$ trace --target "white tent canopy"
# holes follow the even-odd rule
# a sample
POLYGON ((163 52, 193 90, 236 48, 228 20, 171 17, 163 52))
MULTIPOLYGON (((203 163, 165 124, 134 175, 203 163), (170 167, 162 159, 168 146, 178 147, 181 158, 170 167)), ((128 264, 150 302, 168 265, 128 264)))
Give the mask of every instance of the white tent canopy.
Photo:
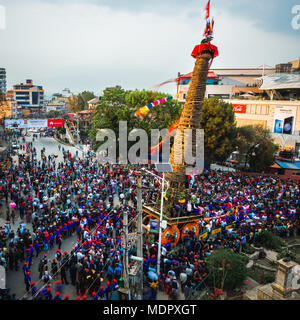
POLYGON ((272 74, 259 78, 262 80, 262 84, 259 89, 263 90, 282 89, 300 89, 300 74, 298 73, 274 73, 276 74, 272 74))

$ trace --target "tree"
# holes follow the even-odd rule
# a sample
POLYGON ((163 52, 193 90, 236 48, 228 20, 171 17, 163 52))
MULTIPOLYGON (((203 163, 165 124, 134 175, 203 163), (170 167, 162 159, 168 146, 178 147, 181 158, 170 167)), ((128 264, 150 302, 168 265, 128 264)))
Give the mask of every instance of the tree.
POLYGON ((214 290, 216 288, 223 290, 232 290, 242 285, 247 275, 247 270, 246 266, 248 262, 248 258, 239 254, 226 250, 222 249, 218 249, 213 253, 206 258, 206 262, 209 274, 208 279, 208 283, 210 287, 214 290))
MULTIPOLYGON (((119 121, 127 121, 128 133, 136 128, 143 129, 147 132, 150 144, 150 130, 168 128, 179 118, 181 107, 177 101, 172 99, 168 101, 162 106, 152 109, 150 114, 142 120, 139 119, 135 116, 135 112, 140 108, 158 99, 168 96, 167 94, 143 90, 126 91, 119 87, 104 89, 103 95, 96 107, 92 120, 92 125, 88 135, 95 141, 97 129, 110 129, 114 131, 117 138, 119 135, 119 121)), ((99 145, 99 143, 95 143, 96 149, 99 145)), ((129 142, 127 146, 131 146, 129 142)))
POLYGON ((265 129, 261 126, 246 126, 237 128, 237 132, 236 145, 238 147, 240 160, 244 161, 245 163, 249 163, 250 167, 253 171, 260 172, 267 168, 274 163, 276 158, 276 154, 278 147, 274 142, 274 141, 269 130, 265 129))
POLYGON ((80 111, 84 110, 84 101, 80 95, 76 95, 72 94, 71 96, 66 99, 66 103, 70 111, 75 113, 80 111))
POLYGON ((206 163, 210 164, 215 161, 219 162, 225 161, 232 152, 234 148, 234 142, 236 135, 236 130, 235 119, 232 104, 227 103, 217 98, 210 98, 204 100, 202 112, 201 123, 201 128, 204 129, 205 151, 204 157, 206 163))
POLYGON ((84 91, 79 94, 79 95, 83 101, 84 105, 84 109, 88 109, 88 101, 89 101, 96 97, 94 93, 95 92, 88 91, 84 91))

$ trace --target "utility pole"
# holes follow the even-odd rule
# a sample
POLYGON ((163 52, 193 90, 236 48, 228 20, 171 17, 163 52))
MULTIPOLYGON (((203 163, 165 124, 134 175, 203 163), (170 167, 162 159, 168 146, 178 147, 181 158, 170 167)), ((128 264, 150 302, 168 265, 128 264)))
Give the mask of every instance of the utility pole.
POLYGON ((124 247, 123 262, 123 271, 124 283, 124 287, 125 291, 129 293, 129 279, 128 260, 128 214, 126 210, 124 211, 123 224, 123 243, 124 247))
POLYGON ((160 274, 160 270, 161 252, 161 243, 162 227, 163 209, 164 191, 164 185, 165 181, 164 172, 163 173, 162 187, 161 196, 161 208, 160 213, 159 230, 159 243, 158 248, 157 265, 157 272, 158 278, 160 274))
MULTIPOLYGON (((141 178, 141 174, 139 171, 137 174, 137 209, 138 213, 137 230, 137 256, 143 259, 143 240, 142 215, 143 217, 142 210, 142 191, 141 178)), ((140 269, 138 273, 142 276, 138 284, 138 300, 142 300, 143 294, 143 278, 142 262, 138 262, 140 265, 140 269)))

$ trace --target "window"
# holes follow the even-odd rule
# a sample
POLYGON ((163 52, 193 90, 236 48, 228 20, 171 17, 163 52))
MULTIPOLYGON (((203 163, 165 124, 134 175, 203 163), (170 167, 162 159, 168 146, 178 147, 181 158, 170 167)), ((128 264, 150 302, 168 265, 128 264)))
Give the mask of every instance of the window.
POLYGON ((300 172, 292 172, 292 176, 300 176, 300 172))

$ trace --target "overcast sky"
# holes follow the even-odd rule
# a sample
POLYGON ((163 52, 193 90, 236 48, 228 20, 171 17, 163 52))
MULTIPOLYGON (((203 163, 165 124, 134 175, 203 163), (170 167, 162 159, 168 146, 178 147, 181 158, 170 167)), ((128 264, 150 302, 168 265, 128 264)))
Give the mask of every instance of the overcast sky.
MULTIPOLYGON (((177 72, 186 73, 193 71, 194 60, 190 55, 193 47, 201 41, 204 28, 204 10, 208 0, 56 0, 0 0, 0 4, 6 7, 6 30, 0 30, 0 66, 7 69, 8 90, 13 84, 23 82, 30 77, 36 84, 43 85, 47 95, 58 92, 67 87, 76 93, 83 90, 91 90, 99 95, 106 86, 120 85, 126 89, 148 89, 159 83, 177 76, 177 72)), ((220 56, 215 59, 212 68, 256 68, 264 63, 271 66, 300 58, 300 30, 294 30, 291 25, 293 6, 300 4, 300 0, 211 0, 211 14, 215 19, 215 38, 213 43, 219 47, 220 56)), ((175 86, 163 86, 161 90, 173 93, 175 86)))

